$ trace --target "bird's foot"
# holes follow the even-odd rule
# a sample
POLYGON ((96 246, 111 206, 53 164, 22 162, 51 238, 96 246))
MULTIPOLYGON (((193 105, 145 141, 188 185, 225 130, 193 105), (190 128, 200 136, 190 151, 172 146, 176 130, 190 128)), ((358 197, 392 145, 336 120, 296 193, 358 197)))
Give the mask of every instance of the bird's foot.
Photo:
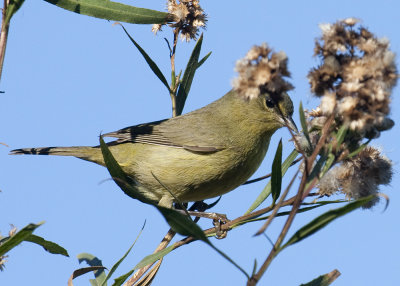
POLYGON ((225 224, 230 221, 225 214, 221 214, 212 212, 206 212, 188 211, 189 215, 193 216, 198 217, 208 218, 213 220, 213 224, 216 228, 217 229, 216 233, 216 237, 217 239, 221 239, 225 238, 227 234, 227 230, 222 230, 222 225, 225 224))

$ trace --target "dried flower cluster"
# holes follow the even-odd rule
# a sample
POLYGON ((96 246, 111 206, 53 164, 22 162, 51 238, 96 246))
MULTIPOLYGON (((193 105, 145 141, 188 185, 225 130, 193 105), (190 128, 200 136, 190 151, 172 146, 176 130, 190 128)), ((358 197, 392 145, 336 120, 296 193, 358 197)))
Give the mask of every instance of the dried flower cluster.
MULTIPOLYGON (((324 175, 320 181, 319 186, 319 193, 322 195, 331 195, 337 192, 341 192, 345 194, 348 199, 358 199, 378 192, 380 185, 388 185, 391 180, 393 172, 392 167, 392 162, 385 156, 381 155, 380 151, 372 147, 365 147, 357 156, 347 159, 338 166, 333 168, 324 175)), ((370 208, 380 200, 378 196, 367 204, 362 207, 364 208, 370 208)))
POLYGON ((294 89, 292 85, 283 78, 291 76, 287 68, 288 59, 284 52, 273 53, 265 42, 260 46, 255 46, 251 48, 243 59, 238 60, 235 67, 235 71, 239 73, 238 77, 232 81, 233 88, 242 95, 247 98, 255 98, 264 92, 268 92, 273 95, 278 95, 289 90, 294 89))
MULTIPOLYGON (((174 15, 175 22, 169 25, 170 27, 175 28, 177 32, 179 32, 182 39, 188 42, 192 39, 196 39, 198 35, 200 28, 205 28, 207 19, 207 17, 203 10, 200 6, 198 0, 179 0, 179 5, 176 0, 167 0, 167 9, 170 14, 174 15)), ((162 24, 156 24, 152 26, 152 31, 156 34, 159 30, 161 32, 162 24)))
POLYGON ((378 137, 380 131, 390 129, 394 124, 392 120, 387 117, 389 113, 390 94, 397 81, 398 76, 395 64, 395 54, 389 50, 389 42, 386 38, 378 39, 372 33, 362 26, 356 29, 357 19, 351 18, 331 24, 320 25, 322 32, 322 37, 316 40, 315 55, 322 57, 322 64, 318 67, 311 70, 308 75, 312 92, 318 96, 322 96, 321 107, 322 112, 326 115, 334 113, 339 123, 347 124, 350 129, 368 138, 378 137))

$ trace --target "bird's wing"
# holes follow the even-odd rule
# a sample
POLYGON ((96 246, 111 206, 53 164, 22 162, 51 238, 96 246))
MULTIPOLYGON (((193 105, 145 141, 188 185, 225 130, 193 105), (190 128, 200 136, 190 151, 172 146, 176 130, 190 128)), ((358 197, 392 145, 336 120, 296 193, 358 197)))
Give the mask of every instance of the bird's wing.
POLYGON ((125 128, 117 131, 104 134, 104 136, 117 138, 114 144, 118 144, 130 142, 168 146, 178 148, 182 148, 192 152, 203 153, 213 153, 225 149, 223 145, 212 140, 218 136, 210 136, 207 131, 207 129, 202 128, 201 122, 196 122, 193 124, 187 124, 186 120, 176 117, 172 123, 171 119, 163 120, 138 125, 125 128))

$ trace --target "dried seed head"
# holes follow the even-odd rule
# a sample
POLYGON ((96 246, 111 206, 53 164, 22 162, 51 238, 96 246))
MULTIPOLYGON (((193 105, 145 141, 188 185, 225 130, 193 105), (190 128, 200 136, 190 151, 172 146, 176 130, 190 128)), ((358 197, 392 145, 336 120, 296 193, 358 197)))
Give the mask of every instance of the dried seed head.
POLYGON ((250 49, 245 57, 236 62, 235 70, 240 75, 232 81, 232 85, 235 90, 245 98, 249 99, 258 97, 263 91, 278 95, 289 90, 294 89, 292 85, 283 78, 291 76, 287 68, 287 64, 288 60, 286 54, 283 52, 274 53, 265 42, 260 46, 255 46, 250 49))
POLYGON ((162 31, 162 24, 154 24, 152 27, 152 31, 156 36, 157 32, 162 31))
MULTIPOLYGON (((357 199, 377 193, 380 185, 388 185, 392 178, 393 173, 392 166, 392 162, 377 149, 372 147, 367 147, 356 156, 346 160, 340 165, 332 169, 324 175, 319 184, 319 193, 322 195, 331 195, 337 192, 341 192, 345 194, 348 199, 357 199)), ((380 198, 376 197, 362 208, 370 208, 378 202, 380 198)))
MULTIPOLYGON (((176 29, 180 34, 181 39, 188 42, 192 39, 196 39, 198 35, 200 28, 206 28, 207 16, 204 11, 200 6, 198 0, 180 0, 179 3, 175 0, 167 0, 167 8, 168 12, 174 16, 174 23, 168 25, 176 29)), ((154 24, 152 28, 152 32, 156 33, 161 30, 162 25, 158 24, 154 24)))
POLYGON ((348 125, 350 129, 366 137, 371 135, 378 136, 382 122, 388 121, 390 98, 391 92, 397 81, 398 76, 395 61, 395 54, 389 50, 389 42, 386 38, 378 39, 364 27, 354 28, 359 21, 353 17, 330 24, 321 24, 322 36, 316 40, 315 55, 321 57, 323 63, 318 67, 313 69, 309 72, 308 77, 311 87, 311 91, 318 96, 322 96, 321 110, 326 114, 335 113, 337 122, 348 125))

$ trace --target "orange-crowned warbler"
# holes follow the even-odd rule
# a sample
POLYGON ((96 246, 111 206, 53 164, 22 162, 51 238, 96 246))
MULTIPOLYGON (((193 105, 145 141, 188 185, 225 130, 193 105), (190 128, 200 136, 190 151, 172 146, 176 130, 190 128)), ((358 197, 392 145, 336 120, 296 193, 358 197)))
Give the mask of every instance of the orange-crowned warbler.
MULTIPOLYGON (((246 181, 258 168, 266 154, 271 137, 276 130, 286 125, 291 128, 296 129, 291 117, 293 113, 293 104, 286 92, 274 95, 267 92, 263 92, 255 98, 245 98, 235 91, 230 91, 220 99, 202 108, 180 116, 155 122, 129 127, 103 135, 118 138, 107 144, 114 157, 127 175, 135 181, 134 187, 146 197, 157 202, 162 206, 171 207, 176 198, 179 202, 197 201, 219 196, 232 190, 246 181)), ((10 154, 26 154, 72 156, 105 166, 101 150, 98 146, 93 147, 77 146, 75 147, 60 147, 28 148, 12 150, 10 154)))

